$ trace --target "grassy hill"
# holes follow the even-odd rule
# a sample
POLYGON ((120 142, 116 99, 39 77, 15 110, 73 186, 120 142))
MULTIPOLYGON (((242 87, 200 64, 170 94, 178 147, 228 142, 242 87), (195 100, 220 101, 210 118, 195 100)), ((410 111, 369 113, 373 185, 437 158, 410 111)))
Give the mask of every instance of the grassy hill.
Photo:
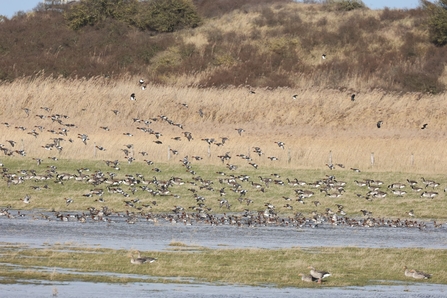
POLYGON ((178 86, 220 87, 235 86, 250 86, 254 88, 275 88, 280 87, 303 88, 311 87, 363 91, 382 89, 387 91, 422 92, 438 93, 444 91, 447 80, 445 65, 447 55, 445 47, 437 47, 430 43, 427 28, 427 13, 423 9, 403 10, 370 10, 366 8, 347 11, 336 10, 329 4, 304 4, 288 0, 260 1, 196 1, 197 10, 202 19, 200 27, 155 35, 153 31, 138 29, 124 22, 109 18, 95 25, 85 27, 77 31, 70 29, 64 17, 64 10, 69 11, 68 6, 59 11, 46 11, 41 7, 31 14, 20 14, 9 20, 5 18, 0 24, 0 37, 2 41, 0 48, 0 79, 8 81, 42 72, 49 76, 70 78, 103 76, 111 78, 119 78, 125 76, 141 76, 152 82, 178 86))

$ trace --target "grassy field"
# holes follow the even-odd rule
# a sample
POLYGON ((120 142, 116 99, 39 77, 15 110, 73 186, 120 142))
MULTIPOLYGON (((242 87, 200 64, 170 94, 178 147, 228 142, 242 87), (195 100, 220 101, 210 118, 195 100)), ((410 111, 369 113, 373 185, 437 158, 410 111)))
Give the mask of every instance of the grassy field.
POLYGON ((195 212, 190 208, 198 205, 192 190, 196 190, 196 194, 205 198, 204 207, 211 208, 207 213, 241 212, 245 210, 264 211, 266 202, 273 204, 278 215, 285 217, 300 213, 307 217, 314 211, 325 215, 328 207, 335 213, 338 209, 336 204, 342 204, 347 217, 363 217, 362 209, 370 211, 376 217, 411 219, 407 212, 414 210, 415 218, 427 221, 435 220, 446 221, 445 210, 447 206, 445 194, 442 190, 447 184, 446 178, 440 174, 425 176, 425 179, 434 180, 441 184, 437 188, 425 187, 419 174, 395 172, 357 172, 347 169, 294 169, 277 167, 261 168, 255 169, 248 165, 241 165, 236 171, 231 171, 223 165, 211 165, 203 164, 199 161, 192 162, 192 169, 196 172, 193 176, 179 163, 157 163, 150 166, 143 162, 123 163, 119 171, 112 170, 102 161, 70 160, 46 161, 39 166, 28 157, 18 159, 9 157, 3 161, 11 173, 17 173, 24 169, 30 171, 35 170, 37 175, 45 175, 50 165, 56 165, 58 173, 69 173, 80 176, 76 169, 83 169, 82 174, 89 177, 99 170, 104 173, 111 171, 116 173, 115 179, 124 181, 127 174, 135 177, 141 173, 141 181, 153 181, 155 175, 158 181, 167 181, 173 177, 181 178, 184 184, 170 186, 168 195, 155 195, 141 188, 145 186, 153 190, 158 190, 157 186, 152 183, 145 185, 141 182, 133 186, 126 185, 112 186, 105 183, 94 185, 83 180, 79 181, 72 179, 60 182, 56 177, 46 180, 26 179, 23 183, 9 186, 4 180, 0 186, 2 195, 1 202, 2 207, 8 206, 14 209, 35 209, 73 212, 86 210, 90 207, 100 208, 107 206, 116 212, 128 211, 158 214, 167 212, 171 213, 175 206, 182 206, 189 212, 195 212), (298 180, 305 181, 309 184, 325 179, 327 175, 334 175, 338 182, 346 182, 345 191, 337 198, 333 198, 311 185, 299 186, 289 185, 288 181, 298 180), (354 182, 369 180, 383 180, 381 190, 387 192, 386 198, 365 198, 369 190, 364 186, 359 186, 354 182), (247 190, 247 194, 243 197, 239 192, 232 191, 232 187, 218 179, 228 179, 232 175, 239 177, 246 175, 250 177, 248 181, 238 181, 242 189, 247 190), (401 197, 396 195, 386 186, 398 182, 407 184, 404 189, 407 193, 401 197), (313 191, 315 196, 303 199, 304 204, 298 202, 297 189, 313 191), (416 180, 423 190, 419 192, 412 191, 406 179, 416 180), (439 193, 434 199, 420 197, 423 191, 435 191, 439 193), (120 188, 130 196, 125 198, 122 193, 109 193, 108 188, 120 188), (261 177, 284 182, 284 186, 273 182, 266 184, 260 181, 261 177), (105 194, 86 197, 92 189, 102 189, 105 194), (221 206, 220 199, 226 199, 231 205, 230 209, 221 206), (141 200, 133 207, 127 206, 124 201, 141 200), (256 189, 250 182, 262 184, 263 190, 256 189), (26 205, 22 200, 28 194, 31 198, 30 203, 26 205), (198 177, 209 182, 210 188, 200 181, 198 177), (225 196, 221 196, 220 191, 224 187, 225 196), (69 204, 65 203, 67 198, 74 201, 69 204), (161 172, 154 172, 153 168, 158 168, 161 172), (253 200, 248 206, 246 199, 253 200), (291 205, 293 209, 287 208, 286 204, 291 205), (216 172, 226 172, 224 176, 216 172), (318 207, 313 203, 319 201, 318 207), (98 201, 101 197, 105 202, 98 201))
POLYGON ((308 249, 296 248, 276 250, 246 249, 221 249, 215 250, 185 246, 180 243, 172 243, 172 251, 160 252, 141 252, 143 256, 151 256, 158 259, 155 263, 136 265, 130 263, 130 255, 136 252, 95 248, 82 248, 75 245, 56 245, 39 249, 3 244, 0 248, 0 262, 14 266, 1 266, 0 275, 5 278, 0 282, 11 283, 18 279, 43 279, 55 281, 78 280, 100 282, 124 282, 147 281, 144 276, 157 277, 157 282, 177 282, 194 281, 264 286, 293 287, 354 286, 393 284, 397 281, 414 282, 412 278, 404 277, 403 265, 432 274, 431 283, 447 284, 444 265, 446 260, 445 252, 441 250, 417 249, 372 249, 350 248, 312 248, 308 249), (328 271, 333 275, 321 284, 302 282, 297 274, 309 272, 309 266, 328 271))

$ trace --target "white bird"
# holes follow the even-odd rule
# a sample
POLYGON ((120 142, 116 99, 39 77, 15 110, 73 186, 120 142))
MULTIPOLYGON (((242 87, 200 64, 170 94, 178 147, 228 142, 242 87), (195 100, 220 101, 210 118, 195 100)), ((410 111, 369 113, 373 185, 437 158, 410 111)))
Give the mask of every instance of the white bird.
POLYGON ((31 197, 27 194, 23 199, 21 199, 25 204, 29 204, 30 202, 31 197))

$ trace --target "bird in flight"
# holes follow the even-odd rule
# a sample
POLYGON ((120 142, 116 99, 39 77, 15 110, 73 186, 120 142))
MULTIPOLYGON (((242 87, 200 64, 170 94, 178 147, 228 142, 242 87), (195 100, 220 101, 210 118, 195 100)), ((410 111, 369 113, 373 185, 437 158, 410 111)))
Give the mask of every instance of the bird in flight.
POLYGON ((245 133, 245 130, 241 128, 237 128, 234 130, 237 130, 238 134, 241 136, 244 131, 245 133))
POLYGON ((377 124, 377 128, 381 128, 381 126, 383 123, 383 121, 378 121, 377 124))
POLYGON ((422 129, 426 129, 428 125, 427 123, 424 123, 421 128, 422 129))
POLYGON ((280 141, 276 142, 275 142, 280 148, 284 149, 285 143, 280 141))

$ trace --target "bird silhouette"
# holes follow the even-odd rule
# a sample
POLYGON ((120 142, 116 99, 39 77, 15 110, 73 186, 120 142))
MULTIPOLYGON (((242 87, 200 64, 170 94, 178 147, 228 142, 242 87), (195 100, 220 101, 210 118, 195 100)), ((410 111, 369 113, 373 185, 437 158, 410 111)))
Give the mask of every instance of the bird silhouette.
POLYGON ((421 129, 426 129, 428 125, 427 123, 426 123, 422 125, 421 129))
POLYGON ((381 128, 381 126, 383 123, 383 121, 378 121, 377 124, 377 128, 381 128))

